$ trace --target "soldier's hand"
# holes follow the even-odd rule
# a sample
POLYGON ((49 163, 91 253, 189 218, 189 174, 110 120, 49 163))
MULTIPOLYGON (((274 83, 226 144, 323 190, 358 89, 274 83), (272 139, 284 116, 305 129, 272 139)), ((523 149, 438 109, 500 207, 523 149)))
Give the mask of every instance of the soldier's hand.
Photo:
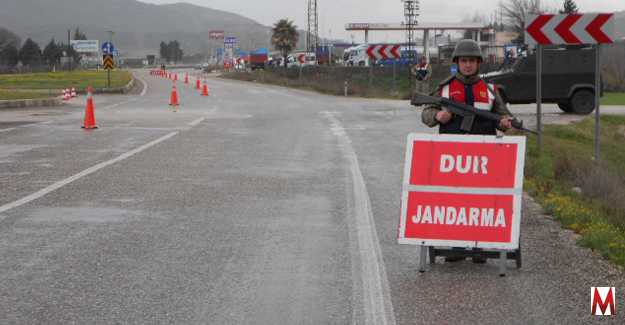
POLYGON ((452 116, 453 115, 449 112, 445 110, 442 110, 438 112, 435 117, 437 121, 441 124, 446 124, 451 120, 452 116))
POLYGON ((512 128, 512 122, 513 118, 508 116, 504 116, 500 121, 499 126, 500 129, 504 130, 508 130, 512 128))

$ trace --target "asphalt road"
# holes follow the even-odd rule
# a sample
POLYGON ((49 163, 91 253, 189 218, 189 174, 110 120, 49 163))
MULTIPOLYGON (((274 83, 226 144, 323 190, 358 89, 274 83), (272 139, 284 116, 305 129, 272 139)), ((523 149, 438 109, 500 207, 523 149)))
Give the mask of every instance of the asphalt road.
POLYGON ((181 110, 173 113, 167 105, 172 82, 136 72, 148 87, 129 96, 96 96, 97 131, 81 130, 84 98, 74 99, 66 107, 0 111, 0 324, 498 324, 623 324, 625 319, 625 274, 588 250, 575 246, 575 238, 526 199, 522 230, 523 268, 517 271, 511 262, 507 278, 498 278, 496 262, 476 266, 469 261, 451 264, 438 261, 423 274, 417 272, 418 256, 415 247, 396 244, 406 134, 413 132, 435 132, 421 125, 419 113, 405 102, 331 97, 303 91, 209 78, 210 97, 200 97, 197 91, 178 82, 181 110), (617 286, 617 317, 590 316, 590 286, 617 286))

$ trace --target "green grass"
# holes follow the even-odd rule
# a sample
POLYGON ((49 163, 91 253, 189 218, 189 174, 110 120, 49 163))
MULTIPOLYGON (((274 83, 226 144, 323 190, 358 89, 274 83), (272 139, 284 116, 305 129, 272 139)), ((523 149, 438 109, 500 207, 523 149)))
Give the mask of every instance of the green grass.
MULTIPOLYGON (((69 88, 86 89, 89 85, 95 88, 106 88, 107 84, 107 71, 75 71, 73 72, 38 73, 24 74, 18 74, 0 75, 0 89, 60 89, 69 88)), ((116 88, 125 86, 131 79, 131 74, 127 71, 111 71, 111 88, 116 88)))
POLYGON ((344 81, 349 79, 349 88, 348 92, 349 96, 372 98, 405 99, 409 97, 410 90, 405 73, 398 72, 395 81, 395 86, 393 89, 393 79, 392 75, 380 75, 378 71, 370 84, 369 81, 368 69, 357 69, 355 73, 349 74, 339 68, 333 70, 325 68, 325 72, 318 73, 304 70, 301 78, 299 78, 297 69, 289 69, 286 77, 282 69, 251 72, 232 72, 223 74, 222 77, 232 79, 247 81, 251 81, 282 86, 316 91, 320 93, 343 96, 344 94, 344 81))
POLYGON ((35 99, 55 97, 54 95, 46 93, 31 92, 27 92, 19 91, 21 92, 1 90, 0 88, 0 100, 8 100, 31 99, 35 99))
POLYGON ((563 226, 572 230, 581 235, 579 243, 599 252, 603 256, 618 265, 625 266, 625 151, 622 146, 625 141, 625 116, 604 116, 601 120, 602 125, 601 140, 601 164, 591 159, 594 154, 594 120, 589 118, 573 125, 554 125, 545 127, 542 153, 539 154, 535 137, 528 138, 528 158, 526 168, 526 188, 548 212, 561 222, 563 226), (574 187, 581 188, 582 194, 573 190, 574 187))
POLYGON ((601 100, 601 105, 621 105, 625 106, 625 93, 605 93, 601 100))

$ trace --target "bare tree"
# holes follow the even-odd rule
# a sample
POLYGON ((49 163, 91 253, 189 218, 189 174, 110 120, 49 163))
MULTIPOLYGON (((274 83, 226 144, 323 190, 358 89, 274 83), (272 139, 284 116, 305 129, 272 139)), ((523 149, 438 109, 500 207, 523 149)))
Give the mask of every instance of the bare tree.
POLYGON ((602 55, 604 63, 603 68, 604 79, 605 85, 608 91, 625 91, 625 60, 622 59, 625 58, 625 42, 621 43, 617 43, 607 47, 603 55, 602 55))
POLYGON ((542 13, 540 0, 507 0, 503 1, 499 4, 503 12, 503 15, 508 25, 512 26, 514 31, 518 33, 518 36, 515 42, 520 43, 524 43, 525 29, 525 20, 528 15, 542 13))

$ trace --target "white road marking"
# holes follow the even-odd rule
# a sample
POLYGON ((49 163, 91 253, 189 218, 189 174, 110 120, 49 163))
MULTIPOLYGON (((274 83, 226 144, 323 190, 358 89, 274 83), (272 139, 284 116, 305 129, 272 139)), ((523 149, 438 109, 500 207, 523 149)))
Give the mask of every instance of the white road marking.
MULTIPOLYGON (((155 140, 123 154, 113 159, 98 164, 80 172, 70 177, 55 183, 36 192, 13 202, 0 206, 0 213, 16 208, 40 198, 75 181, 80 179, 104 168, 124 160, 133 156, 175 136, 180 133, 177 130, 155 140)), ((0 216, 0 222, 7 217, 5 216, 0 216)))
POLYGON ((17 129, 15 128, 9 128, 5 129, 0 129, 0 133, 5 132, 9 132, 17 129))
POLYGON ((141 82, 144 86, 142 91, 139 96, 142 97, 146 95, 148 89, 148 85, 146 81, 145 80, 141 78, 136 78, 141 81, 141 82))
POLYGON ((205 120, 206 120, 206 117, 201 117, 203 118, 199 118, 189 123, 188 125, 192 127, 196 126, 205 120))
POLYGON ((351 144, 352 143, 341 123, 335 116, 335 112, 321 112, 330 122, 332 131, 338 138, 344 155, 349 163, 353 184, 355 228, 358 246, 358 251, 360 259, 360 272, 363 290, 362 295, 365 324, 373 324, 396 325, 389 286, 375 225, 370 200, 360 168, 356 154, 351 144))

